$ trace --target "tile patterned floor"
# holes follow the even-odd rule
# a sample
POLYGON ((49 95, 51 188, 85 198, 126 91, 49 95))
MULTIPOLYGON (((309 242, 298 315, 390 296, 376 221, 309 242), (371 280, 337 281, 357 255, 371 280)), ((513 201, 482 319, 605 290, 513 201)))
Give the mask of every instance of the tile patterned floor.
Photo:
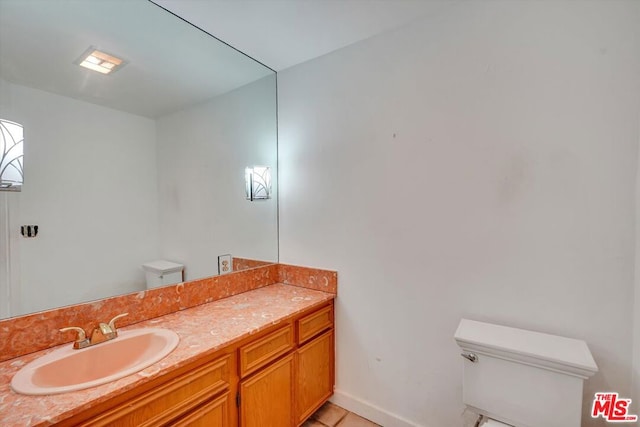
POLYGON ((327 402, 317 411, 311 416, 309 420, 304 423, 302 427, 380 427, 380 426, 340 407, 330 402, 327 402))

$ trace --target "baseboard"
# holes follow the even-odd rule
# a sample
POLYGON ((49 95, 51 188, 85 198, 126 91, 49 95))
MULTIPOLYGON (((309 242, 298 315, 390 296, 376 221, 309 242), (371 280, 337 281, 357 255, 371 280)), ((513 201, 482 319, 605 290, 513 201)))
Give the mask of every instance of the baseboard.
POLYGON ((378 407, 368 402, 340 390, 335 390, 334 394, 330 399, 330 401, 373 422, 385 427, 425 427, 378 407))

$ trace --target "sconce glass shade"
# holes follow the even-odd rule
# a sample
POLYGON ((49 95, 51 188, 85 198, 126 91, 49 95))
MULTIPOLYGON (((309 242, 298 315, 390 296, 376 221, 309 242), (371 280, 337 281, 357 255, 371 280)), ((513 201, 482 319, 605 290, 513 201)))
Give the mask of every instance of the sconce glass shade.
POLYGON ((271 177, 270 168, 265 166, 254 166, 245 168, 246 198, 248 200, 260 200, 269 199, 271 196, 271 177))
POLYGON ((0 191, 20 191, 23 183, 23 126, 17 123, 0 119, 0 191))

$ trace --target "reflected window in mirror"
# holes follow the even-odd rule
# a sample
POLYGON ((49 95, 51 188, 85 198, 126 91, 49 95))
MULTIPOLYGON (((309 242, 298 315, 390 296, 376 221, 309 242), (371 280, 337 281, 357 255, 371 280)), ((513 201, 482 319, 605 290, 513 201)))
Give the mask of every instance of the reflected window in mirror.
POLYGON ((21 187, 23 183, 23 125, 7 120, 0 119, 0 191, 21 191, 21 187))

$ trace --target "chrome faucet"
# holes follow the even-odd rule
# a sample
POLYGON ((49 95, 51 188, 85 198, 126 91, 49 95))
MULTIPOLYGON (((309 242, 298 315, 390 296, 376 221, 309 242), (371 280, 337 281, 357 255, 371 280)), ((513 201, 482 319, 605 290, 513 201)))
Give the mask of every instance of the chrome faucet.
POLYGON ((68 327, 60 329, 60 332, 72 331, 76 331, 78 334, 77 338, 74 342, 73 347, 75 349, 82 349, 106 341, 114 339, 118 336, 117 329, 115 325, 115 321, 128 315, 128 313, 123 313, 116 316, 107 323, 101 323, 95 328, 93 330, 90 338, 87 338, 85 330, 79 327, 68 327))

